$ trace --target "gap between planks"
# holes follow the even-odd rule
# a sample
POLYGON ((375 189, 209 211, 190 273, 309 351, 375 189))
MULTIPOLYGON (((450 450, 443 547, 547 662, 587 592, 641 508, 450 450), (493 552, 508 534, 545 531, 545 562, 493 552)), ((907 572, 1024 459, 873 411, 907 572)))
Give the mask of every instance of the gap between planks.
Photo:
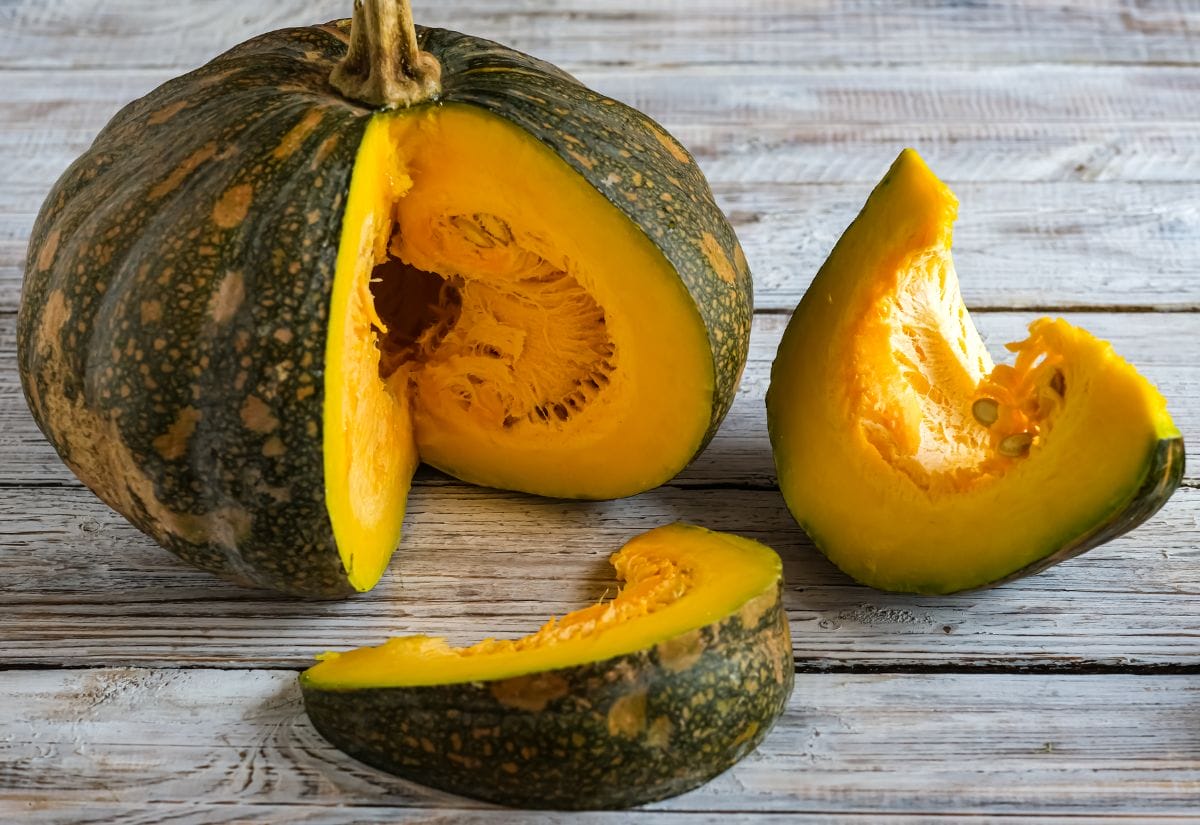
MULTIPOLYGON (((1023 813, 849 813, 825 810, 783 811, 721 810, 719 805, 700 810, 567 813, 472 809, 454 806, 434 808, 412 807, 401 809, 373 804, 350 805, 296 802, 259 803, 247 802, 159 802, 122 806, 106 803, 38 801, 35 811, 13 807, 26 825, 69 822, 73 825, 159 825, 165 821, 177 825, 244 825, 251 823, 312 823, 316 825, 350 822, 360 825, 379 823, 396 824, 401 815, 404 823, 438 825, 629 825, 635 815, 638 825, 729 825, 731 816, 738 822, 750 822, 756 825, 917 825, 964 822, 973 825, 1019 821, 1041 825, 1125 825, 1147 821, 1143 814, 1111 815, 1067 814, 1031 816, 1023 813)), ((1195 823, 1195 817, 1154 814, 1154 823, 1195 823)))
POLYGON ((379 586, 369 594, 340 602, 308 602, 236 587, 181 563, 83 490, 60 491, 55 497, 17 493, 0 501, 0 595, 7 608, 0 616, 5 664, 269 667, 304 668, 318 652, 381 643, 391 636, 409 634, 445 636, 454 644, 469 644, 484 636, 513 637, 531 632, 546 620, 595 601, 615 586, 607 556, 630 537, 676 518, 759 539, 781 553, 795 664, 804 672, 870 669, 928 671, 1023 670, 1150 673, 1192 668, 1200 659, 1200 601, 1194 574, 1200 554, 1200 492, 1181 490, 1155 518, 1130 535, 1039 574, 995 589, 944 597, 919 597, 882 593, 854 584, 826 561, 792 520, 777 493, 683 492, 662 488, 622 502, 590 504, 535 499, 484 489, 417 490, 410 501, 404 541, 379 586))
MULTIPOLYGON (((848 664, 814 665, 810 662, 794 662, 793 669, 794 674, 927 676, 932 675, 1003 675, 1086 676, 1118 675, 1131 676, 1185 676, 1200 675, 1200 664, 1132 664, 1108 665, 1097 663, 1047 663, 1032 665, 1013 665, 984 663, 974 666, 967 664, 848 664)), ((236 671, 289 672, 299 675, 307 666, 263 663, 223 663, 214 661, 199 663, 175 662, 168 665, 134 665, 173 671, 236 671)), ((100 660, 88 663, 0 663, 0 674, 30 672, 74 672, 130 668, 128 663, 100 660)), ((53 605, 48 599, 42 604, 53 605)))

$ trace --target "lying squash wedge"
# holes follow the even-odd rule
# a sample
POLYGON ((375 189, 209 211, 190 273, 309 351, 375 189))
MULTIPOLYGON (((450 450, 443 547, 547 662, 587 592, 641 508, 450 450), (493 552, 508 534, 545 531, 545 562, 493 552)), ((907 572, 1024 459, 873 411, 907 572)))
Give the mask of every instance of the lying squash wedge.
POLYGON ((1160 394, 1106 343, 1060 319, 1043 318, 1030 324, 1028 339, 1008 346, 1016 355, 1015 365, 994 365, 963 304, 949 249, 958 201, 912 149, 902 153, 830 255, 792 317, 774 361, 767 401, 769 430, 782 493, 793 515, 832 562, 859 581, 884 590, 946 593, 995 584, 1042 569, 1123 534, 1154 514, 1177 488, 1183 475, 1184 445, 1160 394))
POLYGON ((398 637, 381 646, 328 654, 300 677, 307 712, 317 729, 334 745, 370 765, 452 792, 509 805, 567 809, 627 807, 684 792, 719 774, 757 746, 787 704, 794 678, 788 623, 781 601, 781 563, 775 552, 757 542, 675 523, 630 540, 611 560, 625 585, 616 598, 551 621, 535 634, 516 641, 488 640, 464 649, 450 648, 442 638, 398 637))
POLYGON ((438 29, 414 29, 406 0, 372 0, 356 5, 355 20, 275 32, 251 40, 125 107, 55 186, 34 226, 18 328, 20 371, 29 407, 62 458, 102 499, 153 538, 191 563, 242 581, 309 596, 336 596, 372 588, 398 543, 410 481, 419 460, 478 484, 561 497, 608 498, 637 493, 668 480, 705 446, 729 408, 746 359, 752 287, 744 256, 692 157, 650 118, 586 88, 549 64, 484 40, 438 29))

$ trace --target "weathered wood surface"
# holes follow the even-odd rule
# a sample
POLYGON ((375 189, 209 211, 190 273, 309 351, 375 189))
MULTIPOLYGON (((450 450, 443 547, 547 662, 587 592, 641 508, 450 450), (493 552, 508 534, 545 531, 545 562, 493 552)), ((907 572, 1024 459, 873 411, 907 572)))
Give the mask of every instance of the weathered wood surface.
POLYGON ((580 505, 470 488, 429 471, 421 474, 397 562, 374 593, 343 603, 301 603, 231 587, 175 561, 101 505, 59 463, 25 411, 15 370, 14 329, 26 240, 44 193, 120 105, 258 31, 346 15, 350 0, 160 3, 143 0, 0 0, 0 639, 0 822, 627 822, 627 814, 562 815, 499 811, 392 779, 337 754, 303 721, 292 673, 320 650, 376 642, 399 632, 437 633, 463 643, 488 632, 511 637, 612 590, 607 554, 634 533, 679 517, 753 536, 776 546, 784 557, 799 684, 788 713, 758 753, 706 788, 643 813, 646 822, 690 822, 990 822, 1027 814, 1045 822, 1200 819, 1200 468, 1161 513, 1138 532, 1036 577, 983 593, 931 600, 886 595, 854 585, 823 560, 781 506, 762 416, 770 363, 789 311, 872 185, 903 145, 917 146, 962 198, 956 255, 966 297, 993 348, 1018 337, 1039 308, 1059 313, 1109 339, 1161 387, 1189 444, 1200 436, 1200 4, 1187 0, 970 3, 674 0, 415 0, 419 20, 490 36, 559 63, 593 86, 651 112, 692 148, 737 229, 755 273, 759 309, 745 382, 725 427, 703 458, 667 487, 621 502, 580 505))
POLYGON ((667 486, 623 502, 592 504, 552 501, 457 486, 419 488, 411 498, 405 539, 384 579, 372 593, 344 602, 305 603, 238 589, 178 562, 82 490, 6 490, 0 501, 0 638, 4 639, 0 665, 79 666, 106 664, 304 667, 323 649, 343 649, 405 633, 444 635, 460 645, 491 635, 513 638, 536 629, 543 621, 595 601, 616 588, 607 555, 643 530, 680 519, 761 539, 777 549, 784 559, 796 664, 804 670, 881 668, 1094 670, 1196 668, 1200 653, 1200 489, 1182 489, 1156 518, 1139 531, 1038 576, 980 593, 928 598, 884 594, 856 585, 825 561, 787 514, 778 492, 771 490, 683 490, 667 486))
MULTIPOLYGON (((798 676, 795 693, 781 722, 756 753, 702 789, 652 806, 655 821, 691 821, 677 813, 872 814, 912 810, 954 816, 988 813, 1097 815, 1200 814, 1200 766, 1195 757, 1200 738, 1193 720, 1200 708, 1200 682, 1188 676, 922 675, 808 674, 798 676)), ((152 816, 182 815, 195 803, 240 805, 253 819, 256 807, 284 812, 284 818, 330 815, 334 806, 347 806, 341 816, 379 821, 401 819, 409 809, 420 819, 441 808, 446 820, 492 822, 625 822, 629 814, 556 817, 506 813, 405 782, 361 765, 328 746, 303 716, 293 672, 100 669, 82 672, 34 672, 0 675, 0 727, 5 733, 6 782, 0 786, 0 810, 19 815, 29 800, 44 800, 51 815, 81 804, 125 806, 152 816)))
MULTIPOLYGON (((716 66, 686 64, 677 68, 600 67, 577 72, 579 78, 601 91, 635 105, 659 119, 695 153, 714 182, 779 183, 876 182, 881 158, 885 164, 905 145, 914 145, 937 159, 937 171, 949 181, 1127 181, 1194 182, 1200 178, 1200 139, 1194 128, 1199 118, 1194 67, 1170 65, 1137 67, 1076 65, 949 66, 938 64, 912 67, 716 66)), ((46 150, 20 156, 5 171, 19 192, 35 188, 82 151, 119 106, 147 92, 179 72, 175 69, 97 69, 77 72, 0 70, 0 149, 7 155, 35 145, 46 150)))
MULTIPOLYGON (((1127 0, 1074 0, 1050 4, 1035 0, 1000 3, 937 3, 883 0, 762 0, 732 3, 727 0, 554 0, 521 0, 500 4, 484 0, 414 0, 416 18, 426 25, 468 30, 565 65, 671 65, 705 63, 785 65, 950 63, 1198 63, 1200 54, 1194 34, 1200 27, 1200 8, 1187 0, 1144 3, 1127 0)), ((269 3, 203 2, 164 4, 117 0, 93 4, 67 0, 4 0, 0 5, 0 67, 101 67, 193 66, 209 58, 222 43, 234 43, 267 30, 348 16, 346 0, 273 0, 269 3)))
MULTIPOLYGON (((866 814, 735 811, 641 810, 634 815, 628 812, 557 813, 528 811, 515 812, 491 809, 431 808, 405 807, 402 812, 394 807, 358 804, 349 809, 339 805, 306 805, 302 803, 249 803, 215 804, 176 802, 120 805, 83 802, 66 803, 52 802, 12 806, 23 822, 32 825, 69 822, 73 825, 157 825, 168 820, 173 825, 246 825, 250 823, 301 823, 305 825, 329 825, 333 823, 404 823, 426 825, 497 825, 501 823, 521 825, 622 825, 632 821, 642 825, 725 825, 731 821, 743 821, 761 825, 933 825, 964 823, 971 825, 1012 825, 1014 815, 958 814, 866 814)), ((1021 816, 1019 821, 1052 825, 1079 825, 1081 820, 1091 825, 1129 825, 1142 819, 1136 816, 1080 816, 1070 814, 1021 816)), ((1195 817, 1187 815, 1154 814, 1155 823, 1195 823, 1195 817)))

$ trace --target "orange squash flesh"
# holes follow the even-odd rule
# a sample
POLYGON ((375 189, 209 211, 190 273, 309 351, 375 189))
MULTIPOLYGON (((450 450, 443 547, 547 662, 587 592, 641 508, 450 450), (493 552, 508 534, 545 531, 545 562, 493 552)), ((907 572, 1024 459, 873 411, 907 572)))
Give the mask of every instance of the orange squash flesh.
POLYGON ((655 246, 557 156, 506 122, 469 106, 446 105, 375 118, 364 135, 351 184, 332 302, 326 374, 325 453, 327 503, 340 553, 356 589, 367 590, 378 580, 399 538, 409 484, 419 460, 473 483, 559 497, 612 499, 664 483, 696 453, 710 423, 714 391, 713 364, 705 327, 683 284, 655 246), (424 296, 425 306, 413 306, 413 295, 424 296))
POLYGON ((1106 343, 1060 319, 1041 318, 1030 325, 1028 339, 1011 345, 1016 363, 994 365, 961 299, 949 247, 958 200, 911 149, 901 155, 837 245, 790 321, 774 364, 767 402, 769 425, 781 489, 790 509, 828 557, 857 580, 885 590, 946 593, 995 583, 1086 549, 1135 526, 1162 505, 1180 480, 1183 446, 1161 395, 1106 343))
POLYGON ((569 667, 645 650, 663 641, 716 623, 758 601, 776 602, 781 563, 773 551, 752 540, 675 523, 636 536, 611 558, 618 577, 625 583, 615 597, 549 621, 539 631, 514 641, 489 639, 465 648, 451 648, 444 639, 424 636, 397 637, 379 646, 322 655, 320 663, 305 672, 305 683, 328 689, 357 689, 480 682, 569 667))

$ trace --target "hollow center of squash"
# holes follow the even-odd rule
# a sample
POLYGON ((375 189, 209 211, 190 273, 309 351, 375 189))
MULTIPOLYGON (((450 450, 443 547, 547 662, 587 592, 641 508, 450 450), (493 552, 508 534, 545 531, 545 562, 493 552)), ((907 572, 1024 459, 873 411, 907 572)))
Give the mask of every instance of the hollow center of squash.
POLYGON ((711 347, 700 314, 674 269, 644 233, 562 160, 529 134, 477 108, 446 104, 374 117, 362 138, 343 219, 326 352, 324 436, 327 505, 340 553, 355 586, 365 590, 376 582, 399 538, 411 475, 420 460, 468 482, 558 497, 616 498, 663 484, 696 453, 711 420, 714 386, 711 347))
POLYGON ((490 213, 437 215, 427 221, 411 221, 391 239, 388 261, 374 269, 372 286, 376 309, 387 330, 378 330, 382 375, 389 377, 407 363, 412 386, 393 386, 394 392, 411 392, 415 406, 428 413, 430 420, 445 418, 448 406, 471 418, 473 425, 485 430, 523 428, 531 434, 560 428, 603 394, 617 371, 618 353, 609 332, 605 313, 593 295, 568 272, 569 262, 557 264, 530 250, 505 219, 490 213), (434 274, 406 262, 415 260, 437 269, 434 274))
POLYGON ((434 273, 426 272, 390 256, 385 262, 374 267, 371 274, 370 290, 375 311, 381 324, 371 326, 379 354, 379 377, 386 381, 405 367, 417 367, 426 362, 458 321, 462 312, 462 296, 450 281, 434 273))
MULTIPOLYGON (((645 649, 742 612, 743 624, 753 626, 776 599, 781 566, 778 555, 754 541, 676 523, 647 532, 630 541, 610 559, 623 586, 616 597, 548 621, 539 631, 516 640, 488 639, 468 647, 454 648, 441 638, 418 636, 394 638, 380 646, 324 655, 304 676, 316 685, 351 688, 443 684, 506 678, 597 661, 645 649)), ((668 665, 695 661, 704 650, 698 636, 685 644, 660 651, 660 657, 679 657, 668 665)))
POLYGON ((963 491, 1004 475, 1036 448, 1065 402, 1066 384, 1062 356, 1054 351, 1051 339, 1037 334, 1008 348, 1018 354, 1015 365, 994 365, 963 303, 949 249, 923 250, 872 298, 852 334, 854 342, 847 380, 853 413, 866 440, 882 458, 924 490, 936 494, 963 491))

